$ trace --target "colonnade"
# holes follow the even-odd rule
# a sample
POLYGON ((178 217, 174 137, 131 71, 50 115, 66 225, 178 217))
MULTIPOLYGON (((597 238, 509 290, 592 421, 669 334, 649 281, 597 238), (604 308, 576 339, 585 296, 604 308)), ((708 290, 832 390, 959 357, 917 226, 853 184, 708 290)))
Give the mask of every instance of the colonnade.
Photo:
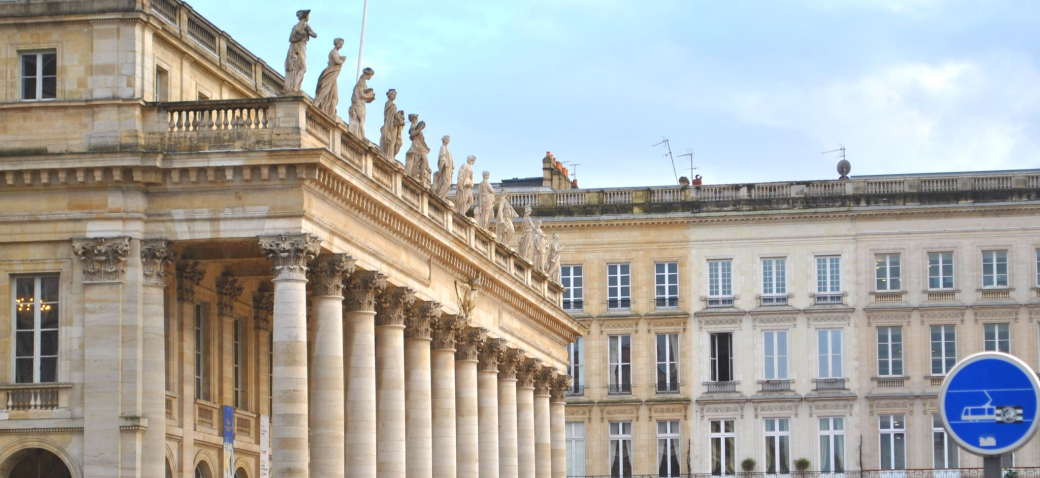
POLYGON ((439 478, 565 478, 564 395, 569 379, 481 328, 470 325, 466 317, 443 315, 437 302, 418 300, 413 290, 388 284, 385 276, 376 272, 355 270, 353 259, 343 254, 319 255, 319 239, 307 234, 261 237, 261 249, 274 262, 272 460, 273 478, 324 477, 439 478), (308 384, 306 285, 312 288, 311 323, 314 341, 309 360, 314 369, 308 384))

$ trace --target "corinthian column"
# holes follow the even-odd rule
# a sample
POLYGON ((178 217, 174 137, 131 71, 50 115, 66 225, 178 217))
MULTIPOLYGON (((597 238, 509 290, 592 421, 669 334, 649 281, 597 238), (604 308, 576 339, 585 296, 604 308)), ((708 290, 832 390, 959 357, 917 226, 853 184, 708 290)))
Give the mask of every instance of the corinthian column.
POLYGON ((260 247, 264 254, 273 261, 274 282, 273 339, 273 393, 272 438, 273 457, 272 478, 300 478, 309 476, 309 442, 306 301, 306 280, 307 263, 317 255, 320 241, 317 237, 309 234, 260 237, 260 247))
POLYGON ((501 353, 505 349, 504 341, 497 339, 488 339, 479 350, 479 360, 477 374, 478 390, 479 446, 481 451, 479 461, 479 478, 499 478, 498 437, 499 433, 498 408, 498 365, 501 353))
POLYGON ((167 266, 174 257, 170 241, 160 240, 141 240, 141 256, 143 275, 143 312, 142 316, 143 352, 143 366, 142 409, 144 416, 149 419, 149 427, 144 431, 143 456, 141 472, 145 476, 160 476, 164 474, 166 458, 165 451, 166 430, 165 421, 165 380, 168 374, 165 368, 165 328, 164 291, 167 280, 167 266))
POLYGON ((517 382, 516 375, 517 367, 525 360, 524 351, 517 349, 506 349, 501 353, 498 369, 499 441, 499 472, 500 478, 518 478, 517 425, 517 382))
POLYGON ((535 461, 536 457, 535 448, 535 426, 534 403, 535 380, 537 372, 541 369, 541 362, 536 359, 527 359, 517 368, 517 390, 516 394, 518 450, 518 472, 519 478, 536 478, 535 461))
POLYGON ((480 451, 478 415, 478 395, 477 368, 479 351, 487 337, 487 330, 480 328, 469 328, 457 344, 455 367, 456 382, 455 397, 456 405, 457 477, 462 478, 479 478, 480 451))
POLYGON ((440 304, 436 302, 422 302, 414 305, 406 316, 405 343, 405 393, 406 407, 405 411, 407 436, 406 473, 407 478, 433 478, 432 431, 431 370, 431 326, 440 315, 440 304))
POLYGON ((457 453, 456 443, 455 370, 455 352, 456 342, 465 327, 466 319, 452 318, 443 318, 434 324, 431 347, 432 414, 433 456, 433 478, 455 478, 457 453))
POLYGON ((343 303, 343 280, 354 272, 355 260, 347 254, 321 255, 311 266, 310 274, 313 296, 314 341, 312 363, 311 410, 317 412, 310 415, 311 440, 311 472, 317 477, 343 478, 345 473, 344 452, 344 390, 343 303))
POLYGON ((375 347, 375 296, 386 288, 385 275, 374 272, 353 273, 346 285, 346 312, 344 316, 344 341, 345 345, 344 370, 346 390, 345 419, 345 477, 371 478, 377 475, 375 347))
POLYGON ((549 367, 543 367, 538 373, 535 380, 534 403, 535 445, 536 478, 551 478, 551 427, 550 412, 550 390, 554 383, 554 371, 549 367))
POLYGON ((565 375, 558 374, 554 376, 554 381, 551 391, 550 416, 551 444, 551 472, 552 478, 567 478, 566 436, 565 393, 571 386, 571 378, 565 375))
POLYGON ((410 308, 415 300, 415 292, 406 288, 386 289, 377 296, 376 310, 376 364, 377 436, 377 476, 381 478, 405 478, 406 470, 406 447, 404 347, 405 311, 410 308))

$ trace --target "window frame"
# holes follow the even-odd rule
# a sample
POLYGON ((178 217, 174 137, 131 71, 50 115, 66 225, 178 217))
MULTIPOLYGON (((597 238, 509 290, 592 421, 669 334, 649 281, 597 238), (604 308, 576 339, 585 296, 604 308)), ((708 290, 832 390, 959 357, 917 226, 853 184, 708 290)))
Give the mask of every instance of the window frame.
POLYGON ((930 357, 931 363, 930 368, 931 374, 937 376, 946 376, 957 362, 957 338, 956 325, 952 324, 933 324, 929 326, 930 357), (934 331, 937 327, 940 331, 940 340, 937 342, 934 339, 934 331), (935 367, 937 358, 941 366, 941 372, 937 372, 935 367), (952 358, 948 349, 951 342, 953 347, 952 358), (936 345, 938 343, 940 355, 936 356, 936 345), (947 336, 952 334, 952 339, 948 340, 947 336), (952 359, 952 364, 948 365, 946 363, 952 359))
POLYGON ((42 48, 38 49, 29 49, 17 52, 18 64, 18 97, 20 102, 33 102, 56 101, 58 98, 59 85, 57 80, 58 76, 58 53, 56 48, 42 48), (43 89, 44 79, 52 76, 43 74, 44 55, 54 55, 55 71, 53 76, 54 86, 54 98, 43 98, 43 89), (25 98, 25 80, 27 77, 24 70, 24 56, 36 56, 36 70, 32 76, 36 81, 34 97, 30 98, 25 98))
POLYGON ((786 257, 765 257, 760 260, 762 281, 761 282, 762 289, 761 298, 761 305, 787 305, 787 301, 788 293, 786 285, 787 274, 786 257))
POLYGON ((39 273, 35 274, 13 274, 9 276, 11 287, 11 366, 11 384, 43 384, 58 383, 60 375, 61 349, 62 334, 61 329, 62 301, 61 273, 39 273), (18 334, 28 333, 29 329, 18 329, 18 311, 21 307, 18 295, 18 284, 19 280, 32 280, 33 290, 33 297, 29 299, 33 313, 33 322, 31 331, 33 339, 33 351, 31 356, 18 356, 18 334), (18 362, 27 358, 32 359, 32 377, 30 382, 22 382, 18 380, 18 362), (43 306, 56 306, 55 327, 43 329, 43 306), (54 301, 43 301, 43 279, 51 279, 55 281, 55 292, 56 296, 54 301), (45 332, 55 334, 55 346, 54 355, 44 355, 42 337, 45 332), (42 364, 44 359, 54 359, 53 381, 42 381, 42 364))
POLYGON ((209 344, 209 320, 202 303, 194 303, 193 326, 194 354, 194 364, 195 400, 209 401, 211 396, 209 370, 210 355, 209 344))
POLYGON ((844 328, 820 328, 815 330, 817 331, 817 379, 838 379, 845 378, 844 373, 844 351, 845 347, 844 340, 844 328), (821 334, 826 334, 827 339, 826 352, 821 352, 821 334), (839 368, 837 375, 833 372, 834 358, 837 357, 839 368), (838 351, 834 353, 834 340, 835 332, 838 339, 838 351), (827 369, 828 373, 824 376, 822 364, 827 362, 827 369), (827 360, 822 360, 825 356, 827 360))
POLYGON ((712 298, 721 299, 734 297, 732 272, 733 268, 733 259, 711 259, 707 261, 708 287, 707 297, 712 298))
POLYGON ((843 293, 842 280, 842 273, 841 268, 842 264, 841 255, 828 254, 815 256, 816 285, 815 289, 817 295, 834 295, 843 293), (821 263, 824 266, 822 270, 824 273, 821 279, 821 263), (822 290, 820 286, 824 286, 822 290))
POLYGON ((618 443, 619 473, 615 475, 613 471, 613 463, 608 462, 608 466, 611 478, 630 478, 634 476, 633 469, 634 455, 635 453, 633 441, 632 421, 613 421, 608 423, 608 443, 609 445, 607 457, 610 458, 610 451, 614 448, 616 440, 618 443), (628 444, 627 450, 629 454, 629 474, 624 473, 625 463, 624 454, 620 452, 626 441, 628 444), (613 426, 618 424, 618 433, 613 433, 613 426))
POLYGON ((607 356, 608 362, 608 394, 630 394, 632 389, 632 382, 633 378, 632 371, 632 336, 628 334, 620 334, 618 335, 608 335, 608 352, 607 356), (623 354, 625 339, 628 343, 629 358, 625 363, 623 354), (610 356, 616 347, 617 362, 612 362, 610 356), (617 366, 617 373, 612 372, 613 366, 617 366), (614 387, 615 391, 612 393, 609 387, 614 387), (625 379, 627 374, 627 383, 625 379))
POLYGON ((960 468, 960 447, 953 442, 943 426, 940 415, 937 413, 931 415, 932 419, 932 451, 933 469, 956 469, 960 468), (941 439, 943 448, 943 464, 937 463, 936 446, 937 439, 941 439), (955 462, 951 466, 951 457, 955 462), (941 438, 938 437, 941 433, 941 438))
POLYGON ((566 422, 566 432, 567 456, 567 469, 568 477, 572 477, 585 476, 586 436, 586 424, 581 420, 576 422, 566 422), (577 452, 579 444, 581 451, 581 460, 577 460, 577 452), (580 429, 580 436, 576 431, 580 429))
POLYGON ((248 387, 248 371, 247 367, 248 359, 244 321, 240 318, 235 318, 233 322, 233 345, 232 349, 233 363, 234 407, 240 409, 248 409, 247 393, 248 387))
POLYGON ((679 284, 678 261, 659 261, 654 263, 654 274, 655 280, 654 284, 655 304, 655 309, 671 310, 678 309, 679 305, 680 289, 679 284), (657 269, 663 265, 664 271, 662 272, 657 269), (674 295, 669 292, 671 288, 674 288, 674 295), (661 288, 664 288, 665 294, 661 294, 661 288), (663 277, 665 282, 660 282, 663 277))
POLYGON ((709 434, 708 447, 708 457, 709 473, 713 476, 735 476, 737 472, 737 441, 735 420, 731 418, 710 419, 708 430, 709 434), (713 451, 715 438, 719 440, 719 445, 720 469, 719 473, 715 473, 715 461, 716 455, 713 451), (727 446, 726 441, 727 438, 732 438, 732 446, 727 446), (713 427, 717 422, 719 425, 719 432, 714 431, 713 427), (726 431, 726 423, 730 424, 730 431, 726 431), (727 463, 727 457, 732 457, 732 463, 727 463), (727 465, 732 465, 732 470, 725 469, 727 465))
POLYGON ((906 422, 904 414, 879 414, 878 419, 879 470, 907 470, 907 463, 906 422), (892 448, 888 451, 890 463, 887 468, 883 439, 885 435, 891 435, 890 442, 892 448), (901 434, 902 440, 901 445, 903 462, 901 467, 897 467, 897 439, 901 434), (888 417, 890 425, 888 428, 883 428, 883 420, 888 417), (895 423, 899 423, 902 425, 897 427, 895 423))
POLYGON ((1010 339, 1011 324, 1004 322, 983 323, 983 351, 987 352, 992 351, 1008 353, 1011 354, 1011 337, 1010 339), (993 327, 994 331, 994 338, 993 342, 996 347, 992 350, 988 348, 988 345, 991 341, 986 337, 988 328, 993 327), (1007 351, 1001 350, 1000 345, 1002 341, 1007 343, 1007 351), (1001 340, 1001 327, 1005 328, 1005 337, 1001 340))
POLYGON ((763 343, 764 377, 767 380, 788 380, 790 376, 789 364, 788 359, 790 353, 789 346, 789 331, 786 329, 777 329, 773 330, 764 330, 762 336, 763 343), (783 343, 784 354, 780 354, 779 345, 783 343), (769 347, 770 341, 772 344, 773 354, 769 354, 769 347), (773 360, 773 367, 769 366, 770 356, 773 360), (782 341, 780 339, 780 334, 783 334, 782 341), (768 338, 772 334, 772 341, 768 338), (781 369, 784 373, 780 377, 781 369), (782 361, 783 367, 780 366, 782 361))
POLYGON ((166 102, 170 101, 169 95, 170 89, 170 70, 162 65, 156 64, 154 70, 153 89, 154 100, 157 102, 166 102))
POLYGON ((928 291, 944 291, 955 290, 957 286, 956 281, 956 263, 954 250, 945 250, 941 251, 927 251, 928 291), (934 276, 932 273, 932 267, 936 267, 938 275, 934 276), (949 275, 947 276, 944 271, 947 265, 949 266, 949 275), (945 287, 945 279, 949 278, 949 287, 945 287), (933 287, 933 279, 937 281, 938 286, 933 287), (933 256, 938 260, 933 266, 933 256), (948 255, 948 263, 946 260, 948 255))
POLYGON ((572 384, 569 393, 577 395, 582 393, 585 385, 584 364, 584 337, 580 336, 567 346, 568 356, 567 372, 568 376, 572 378, 572 384))
POLYGON ((657 420, 656 423, 657 453, 656 453, 658 473, 658 477, 677 477, 682 476, 681 429, 681 424, 680 420, 657 420), (671 460, 661 460, 662 444, 664 447, 664 452, 670 456, 669 451, 674 452, 676 459, 677 470, 669 470, 672 466, 671 460), (663 475, 660 469, 662 461, 666 461, 668 469, 663 475), (662 433, 661 427, 663 423, 667 429, 662 433))
POLYGON ((656 393, 679 393, 681 372, 680 369, 680 353, 683 348, 679 344, 680 336, 678 332, 667 332, 665 333, 658 333, 654 335, 655 345, 655 389, 656 393), (662 391, 662 385, 659 380, 660 375, 659 371, 663 364, 669 372, 665 374, 666 382, 662 384, 666 387, 662 391), (661 337, 665 337, 664 343, 665 347, 665 362, 660 361, 660 357, 661 337), (674 366, 674 381, 671 375, 671 366, 674 366), (674 361, 667 360, 674 355, 674 361), (674 342, 670 340, 673 335, 675 338, 674 342), (671 350, 673 342, 675 350, 671 350))
POLYGON ((763 425, 765 444, 763 460, 765 473, 771 476, 782 475, 786 476, 791 474, 791 433, 790 418, 786 417, 767 417, 763 419, 763 425), (781 448, 781 443, 786 437, 787 447, 787 455, 786 464, 782 457, 781 448), (774 463, 770 463, 768 459, 769 451, 771 447, 770 438, 774 439, 773 444, 775 448, 773 451, 774 463), (786 423, 788 430, 781 430, 781 423, 786 423), (774 422, 773 430, 769 430, 769 423, 774 422), (768 468, 774 465, 774 472, 770 473, 768 468))
POLYGON ((981 265, 982 279, 982 289, 1005 289, 1009 287, 1010 281, 1010 263, 1008 259, 1009 253, 1009 249, 990 249, 981 251, 982 257, 981 265), (1002 264, 1004 268, 1003 274, 999 273, 999 269, 1002 264), (988 277, 993 282, 989 285, 986 284, 988 277), (987 266, 992 270, 987 274, 987 266), (988 266, 986 262, 991 262, 988 266), (1000 282, 1002 277, 1003 283, 1000 282))
POLYGON ((711 382, 722 383, 735 381, 735 368, 734 333, 731 331, 722 331, 718 332, 709 332, 709 378, 711 382), (728 349, 729 355, 728 360, 728 378, 725 380, 720 380, 722 373, 720 366, 722 362, 723 358, 719 356, 721 349, 718 338, 722 336, 728 337, 728 349))
POLYGON ((612 263, 607 265, 607 309, 613 311, 626 311, 631 309, 631 263, 612 263), (612 279, 618 283, 611 285, 612 279))
POLYGON ((561 265, 561 283, 564 287, 562 302, 564 311, 572 311, 579 312, 584 310, 583 303, 583 293, 584 285, 583 274, 584 268, 583 264, 571 264, 569 265, 561 265), (576 278, 580 284, 574 285, 576 278))
POLYGON ((895 292, 902 291, 902 280, 901 273, 903 268, 900 253, 879 253, 875 255, 875 292, 895 292), (899 287, 892 287, 893 282, 897 283, 899 287), (884 289, 880 286, 883 281, 885 285, 884 289), (893 269, 895 269, 895 274, 892 273, 893 269), (880 258, 884 258, 883 263, 880 258))
POLYGON ((877 372, 879 377, 898 377, 905 376, 904 359, 904 347, 903 326, 878 326, 876 331, 877 343, 877 372), (887 365, 887 371, 883 371, 882 364, 887 365), (896 339, 894 332, 898 332, 898 342, 896 339), (882 346, 885 346, 885 354, 882 353, 882 346), (884 331, 884 340, 882 342, 882 332, 884 331))
POLYGON ((845 442, 846 434, 845 417, 841 416, 830 416, 828 417, 820 417, 817 421, 818 445, 820 473, 845 473, 847 468, 845 465, 847 460, 845 442), (836 469, 840 463, 832 462, 829 470, 824 470, 824 455, 823 442, 826 440, 828 446, 829 454, 832 458, 840 454, 836 453, 839 443, 837 439, 840 436, 840 447, 841 469, 836 469), (826 420, 827 428, 822 427, 826 420), (840 430, 834 425, 840 424, 840 430))

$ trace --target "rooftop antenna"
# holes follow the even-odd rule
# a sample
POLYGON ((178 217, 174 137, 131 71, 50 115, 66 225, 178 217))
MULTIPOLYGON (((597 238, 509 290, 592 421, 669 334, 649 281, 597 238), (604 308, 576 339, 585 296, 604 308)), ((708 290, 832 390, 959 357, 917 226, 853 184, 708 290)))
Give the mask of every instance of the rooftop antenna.
POLYGON ((364 41, 366 21, 367 17, 367 8, 368 0, 364 0, 361 34, 360 40, 358 61, 356 79, 360 79, 360 77, 362 70, 362 61, 364 41))
POLYGON ((690 167, 689 168, 691 179, 692 181, 693 171, 699 168, 693 166, 694 163, 695 153, 692 149, 686 147, 687 153, 679 155, 681 157, 689 157, 689 163, 690 167))
POLYGON ((562 164, 568 165, 573 168, 573 173, 570 178, 576 180, 577 178, 577 166, 579 166, 583 163, 565 162, 562 164))
POLYGON ((848 175, 851 170, 851 165, 846 158, 846 148, 842 145, 839 144, 840 148, 833 150, 823 152, 820 154, 839 153, 839 161, 837 166, 837 170, 840 176, 839 180, 847 180, 849 179, 848 175))
POLYGON ((675 166, 674 159, 670 146, 670 143, 668 139, 662 136, 663 140, 651 146, 655 147, 662 144, 666 145, 667 149, 667 153, 661 156, 666 156, 670 159, 673 170, 673 174, 675 178, 676 183, 678 184, 678 177, 675 166))
POLYGON ((821 154, 839 153, 838 156, 839 156, 839 160, 845 160, 846 158, 846 149, 843 145, 839 144, 839 148, 837 149, 832 150, 823 152, 821 154))

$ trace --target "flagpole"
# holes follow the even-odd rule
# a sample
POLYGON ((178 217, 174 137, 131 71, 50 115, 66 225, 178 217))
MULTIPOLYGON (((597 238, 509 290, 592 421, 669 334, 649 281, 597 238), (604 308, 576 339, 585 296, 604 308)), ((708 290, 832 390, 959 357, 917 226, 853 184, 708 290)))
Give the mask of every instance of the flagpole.
POLYGON ((361 34, 359 49, 358 61, 357 70, 356 80, 360 78, 361 73, 362 69, 362 61, 364 42, 365 32, 365 28, 367 16, 367 8, 368 0, 364 0, 361 34))

